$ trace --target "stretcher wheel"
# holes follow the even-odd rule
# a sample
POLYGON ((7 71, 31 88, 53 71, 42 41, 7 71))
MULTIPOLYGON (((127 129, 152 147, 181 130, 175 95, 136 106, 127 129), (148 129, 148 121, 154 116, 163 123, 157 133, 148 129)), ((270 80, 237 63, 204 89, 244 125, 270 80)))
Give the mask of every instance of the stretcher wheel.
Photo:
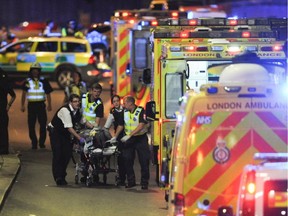
POLYGON ((76 173, 75 178, 75 184, 78 184, 79 182, 79 177, 76 173))

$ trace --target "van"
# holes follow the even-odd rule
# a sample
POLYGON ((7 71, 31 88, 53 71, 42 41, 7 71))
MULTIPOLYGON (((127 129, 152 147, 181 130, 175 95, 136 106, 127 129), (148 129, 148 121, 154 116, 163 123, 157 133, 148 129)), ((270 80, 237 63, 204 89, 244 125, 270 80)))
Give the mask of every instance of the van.
MULTIPOLYGON (((237 201, 240 179, 244 166, 253 162, 254 153, 287 153, 288 137, 287 121, 288 117, 288 100, 287 93, 284 89, 287 85, 276 85, 271 82, 273 75, 266 70, 266 65, 240 63, 225 65, 219 79, 219 83, 203 85, 199 94, 192 91, 185 94, 178 114, 172 151, 171 171, 169 179, 169 198, 168 203, 169 215, 210 215, 231 216, 236 214, 237 201)), ((274 71, 284 71, 275 66, 274 71)))

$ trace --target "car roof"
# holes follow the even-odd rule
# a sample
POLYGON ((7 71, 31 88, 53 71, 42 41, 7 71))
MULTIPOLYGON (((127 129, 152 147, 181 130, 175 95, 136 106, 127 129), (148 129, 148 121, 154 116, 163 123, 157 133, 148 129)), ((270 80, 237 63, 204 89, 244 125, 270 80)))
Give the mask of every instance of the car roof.
POLYGON ((61 41, 72 42, 85 43, 89 43, 87 39, 82 38, 70 37, 31 37, 24 39, 20 39, 16 42, 34 41, 32 42, 41 41, 61 41))

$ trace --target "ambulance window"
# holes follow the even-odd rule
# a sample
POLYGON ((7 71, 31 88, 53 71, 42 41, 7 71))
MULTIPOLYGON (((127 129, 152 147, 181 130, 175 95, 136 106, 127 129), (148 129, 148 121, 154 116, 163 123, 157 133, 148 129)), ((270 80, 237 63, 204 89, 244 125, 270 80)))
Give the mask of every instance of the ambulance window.
POLYGON ((141 69, 147 68, 147 45, 147 40, 144 38, 137 38, 135 39, 134 54, 135 58, 134 59, 134 64, 136 68, 141 69))
POLYGON ((176 111, 178 111, 180 106, 179 103, 179 98, 183 96, 184 92, 183 91, 183 74, 181 73, 168 73, 165 78, 165 94, 166 92, 165 99, 165 106, 166 110, 165 113, 167 118, 171 118, 175 119, 176 117, 176 111))

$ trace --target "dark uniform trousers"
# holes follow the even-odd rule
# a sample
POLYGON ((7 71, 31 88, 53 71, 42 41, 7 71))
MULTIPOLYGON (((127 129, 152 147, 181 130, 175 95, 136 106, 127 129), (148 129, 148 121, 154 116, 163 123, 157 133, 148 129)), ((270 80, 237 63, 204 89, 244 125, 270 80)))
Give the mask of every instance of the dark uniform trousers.
POLYGON ((140 184, 143 185, 148 185, 149 183, 150 174, 149 170, 150 152, 148 142, 148 138, 146 134, 143 135, 133 136, 124 144, 125 146, 123 149, 123 156, 124 158, 127 175, 128 185, 132 185, 136 183, 136 180, 133 165, 134 167, 135 154, 135 150, 137 153, 141 169, 141 180, 140 184))
MULTIPOLYGON (((2 110, 0 108, 0 121, 1 119, 0 128, 0 154, 8 154, 9 152, 9 143, 8 130, 8 126, 9 118, 6 110, 2 110)), ((6 107, 4 108, 6 109, 6 107)))
POLYGON ((36 121, 38 118, 38 120, 40 127, 40 131, 39 144, 40 146, 44 146, 46 138, 46 128, 47 120, 46 105, 44 101, 42 102, 28 102, 28 118, 29 136, 30 138, 32 143, 32 147, 37 148, 37 144, 38 142, 35 130, 36 121))
POLYGON ((52 165, 52 171, 54 179, 55 180, 60 178, 61 179, 65 179, 66 175, 67 175, 66 170, 69 163, 70 159, 72 156, 73 145, 72 145, 70 136, 67 136, 67 134, 63 134, 54 128, 50 129, 49 133, 51 145, 51 148, 53 152, 52 165))

